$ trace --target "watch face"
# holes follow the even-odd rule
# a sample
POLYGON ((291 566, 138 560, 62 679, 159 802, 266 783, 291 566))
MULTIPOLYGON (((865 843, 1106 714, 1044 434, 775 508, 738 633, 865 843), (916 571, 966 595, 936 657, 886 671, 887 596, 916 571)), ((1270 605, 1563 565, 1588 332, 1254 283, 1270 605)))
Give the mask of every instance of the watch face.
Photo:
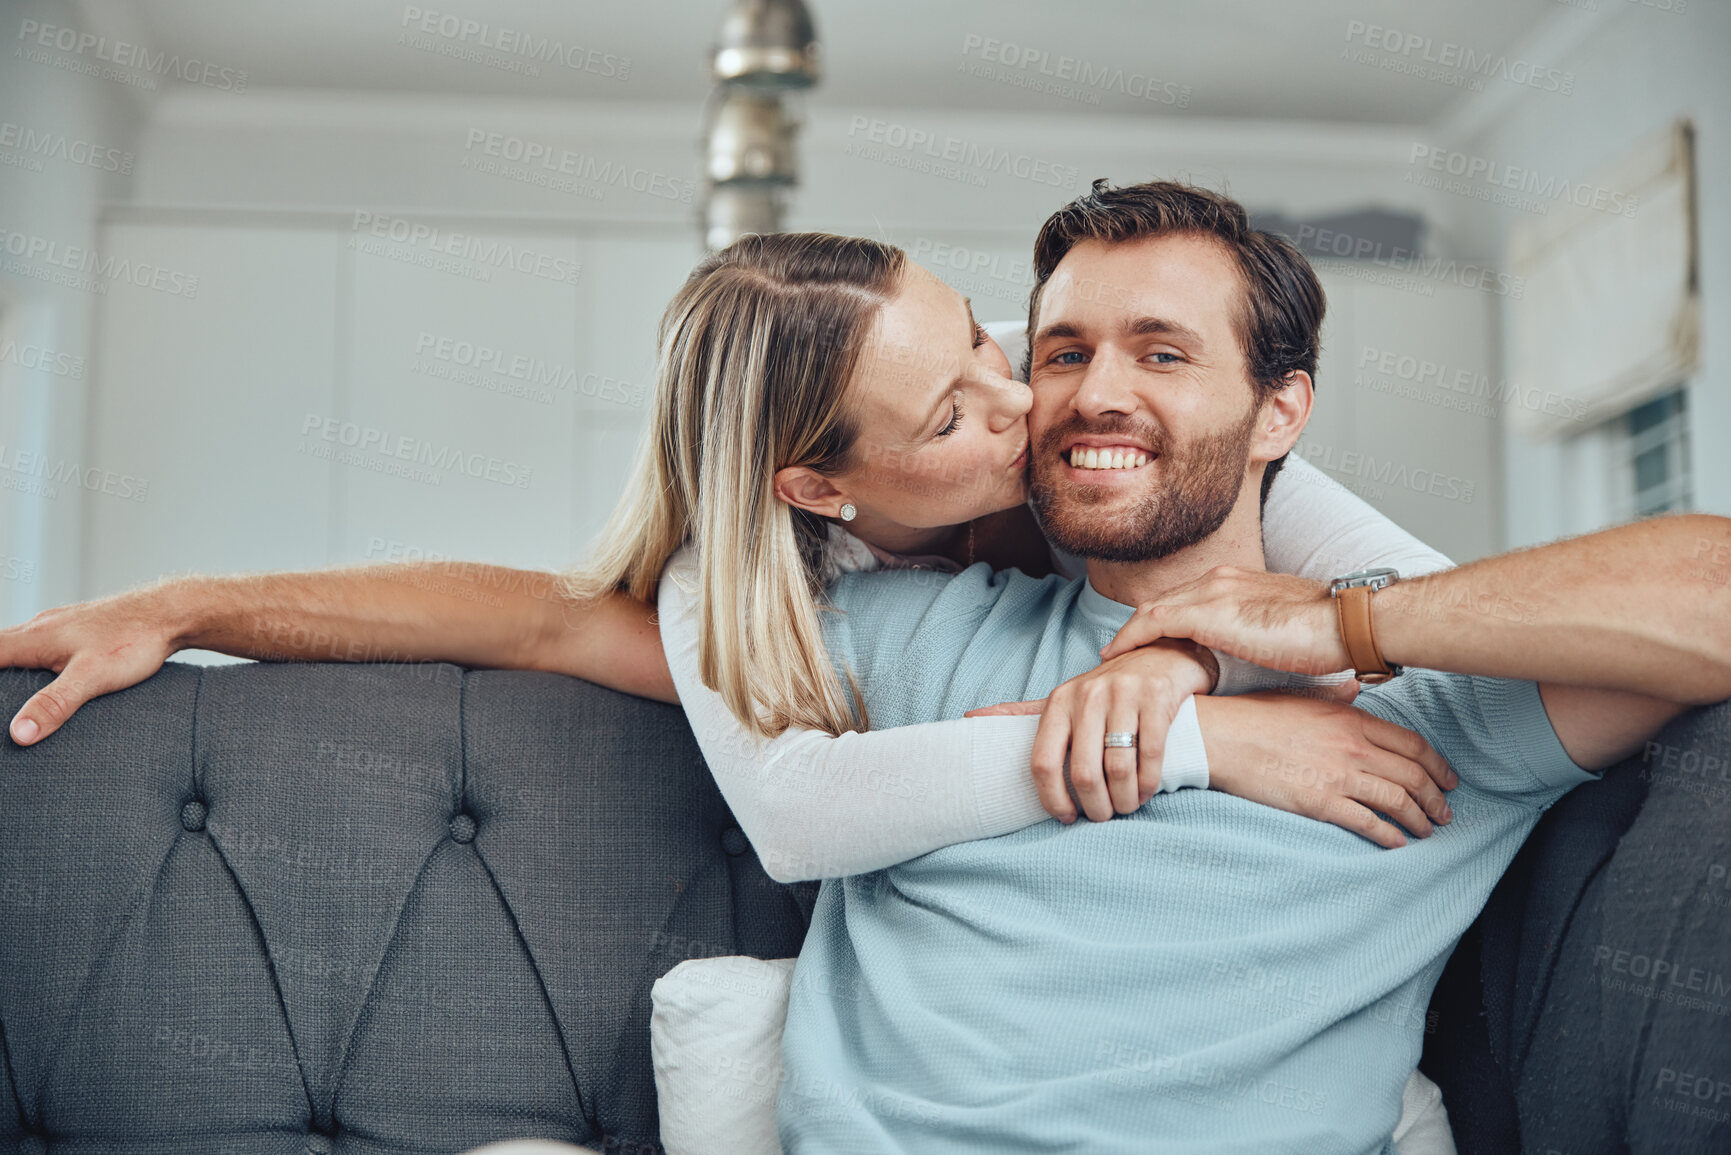
POLYGON ((1330 588, 1336 590, 1366 586, 1373 588, 1381 588, 1398 579, 1398 571, 1387 566, 1356 571, 1334 579, 1330 588))

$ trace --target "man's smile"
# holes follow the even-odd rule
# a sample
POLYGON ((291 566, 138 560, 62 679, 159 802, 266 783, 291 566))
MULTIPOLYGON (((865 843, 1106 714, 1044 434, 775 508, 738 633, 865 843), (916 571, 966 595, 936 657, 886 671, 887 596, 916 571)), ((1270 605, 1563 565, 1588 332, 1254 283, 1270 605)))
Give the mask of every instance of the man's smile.
POLYGON ((1090 481, 1099 481, 1098 474, 1109 471, 1128 475, 1152 463, 1158 456, 1150 448, 1119 437, 1077 437, 1060 455, 1070 470, 1079 473, 1085 472, 1097 475, 1090 481))

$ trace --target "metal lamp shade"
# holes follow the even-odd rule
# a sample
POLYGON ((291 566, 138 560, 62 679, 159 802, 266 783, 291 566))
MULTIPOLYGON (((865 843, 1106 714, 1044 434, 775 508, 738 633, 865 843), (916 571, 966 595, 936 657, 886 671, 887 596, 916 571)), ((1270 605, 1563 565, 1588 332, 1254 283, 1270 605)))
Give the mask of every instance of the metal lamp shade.
POLYGON ((807 88, 818 82, 820 71, 820 48, 816 41, 814 23, 802 0, 739 0, 725 19, 719 41, 712 56, 712 71, 719 82, 776 90, 807 88))
POLYGON ((711 251, 723 249, 747 234, 772 234, 782 231, 784 209, 781 188, 765 185, 720 185, 711 189, 703 207, 703 221, 706 245, 711 251))
POLYGON ((729 86, 716 107, 706 141, 705 174, 710 181, 720 184, 739 182, 790 186, 798 180, 794 145, 795 125, 788 119, 778 96, 729 86))

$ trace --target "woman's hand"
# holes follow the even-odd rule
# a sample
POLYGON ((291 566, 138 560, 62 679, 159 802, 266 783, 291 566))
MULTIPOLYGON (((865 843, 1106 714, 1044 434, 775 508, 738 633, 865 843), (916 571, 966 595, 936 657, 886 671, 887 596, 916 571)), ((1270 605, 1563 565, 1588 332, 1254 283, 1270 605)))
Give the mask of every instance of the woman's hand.
POLYGON ((23 624, 0 629, 0 667, 46 668, 59 675, 25 702, 8 726, 13 742, 28 746, 57 731, 77 709, 93 698, 135 685, 154 675, 175 650, 173 627, 151 591, 137 591, 45 610, 23 624))
POLYGON ((1005 704, 969 711, 965 717, 1043 713, 1030 763, 1044 808, 1065 824, 1076 820, 1074 796, 1091 821, 1106 821, 1116 813, 1130 813, 1145 803, 1159 788, 1165 739, 1176 714, 1189 696, 1210 693, 1219 678, 1218 666, 1207 649, 1178 639, 1164 639, 1113 658, 1057 687, 1047 699, 1005 704), (1109 730, 1136 733, 1138 744, 1133 748, 1104 748, 1104 736, 1109 730), (1066 754, 1069 768, 1069 788, 1065 781, 1066 754))
POLYGON ((1390 849, 1407 843, 1402 832, 1374 812, 1386 813, 1420 838, 1453 817, 1439 789, 1454 789, 1459 778, 1423 736, 1346 704, 1277 692, 1257 693, 1196 699, 1208 759, 1211 787, 1246 799, 1341 826, 1390 849))
POLYGON ((1184 638, 1263 667, 1310 675, 1328 674, 1352 667, 1340 634, 1338 612, 1326 584, 1295 576, 1222 565, 1140 607, 1103 651, 1102 658, 1111 658, 1162 637, 1184 638))

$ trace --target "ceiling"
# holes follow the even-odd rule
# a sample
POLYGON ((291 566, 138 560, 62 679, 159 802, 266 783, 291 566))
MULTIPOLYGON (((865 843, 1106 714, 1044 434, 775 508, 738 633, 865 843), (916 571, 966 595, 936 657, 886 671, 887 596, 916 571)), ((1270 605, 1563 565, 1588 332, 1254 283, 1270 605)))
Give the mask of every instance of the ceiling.
MULTIPOLYGON (((1085 0, 809 0, 824 48, 826 76, 809 100, 815 106, 864 106, 1023 112, 1284 119, 1390 125, 1429 124, 1464 93, 1461 87, 1342 57, 1353 23, 1387 27, 1485 54, 1514 53, 1543 20, 1567 19, 1574 11, 1551 0, 1085 0), (1049 69, 1068 56, 1109 77, 1122 68, 1125 89, 1155 79, 1154 101, 1095 85, 1079 97, 1040 91, 1016 83, 1039 78, 1039 67, 1009 68, 980 59, 987 39, 1046 54, 1049 69), (985 77, 964 71, 967 64, 985 65, 985 77)), ((248 88, 367 90, 587 100, 701 101, 709 89, 706 57, 727 0, 313 0, 77 0, 86 18, 110 34, 125 33, 152 47, 248 72, 248 88), (507 28, 595 51, 593 70, 542 63, 538 77, 426 49, 425 44, 460 50, 463 39, 418 32, 423 48, 401 41, 417 22, 416 11, 507 28), (610 76, 606 56, 630 59, 628 80, 610 76)), ((1417 61, 1421 55, 1382 54, 1392 60, 1417 61)))

